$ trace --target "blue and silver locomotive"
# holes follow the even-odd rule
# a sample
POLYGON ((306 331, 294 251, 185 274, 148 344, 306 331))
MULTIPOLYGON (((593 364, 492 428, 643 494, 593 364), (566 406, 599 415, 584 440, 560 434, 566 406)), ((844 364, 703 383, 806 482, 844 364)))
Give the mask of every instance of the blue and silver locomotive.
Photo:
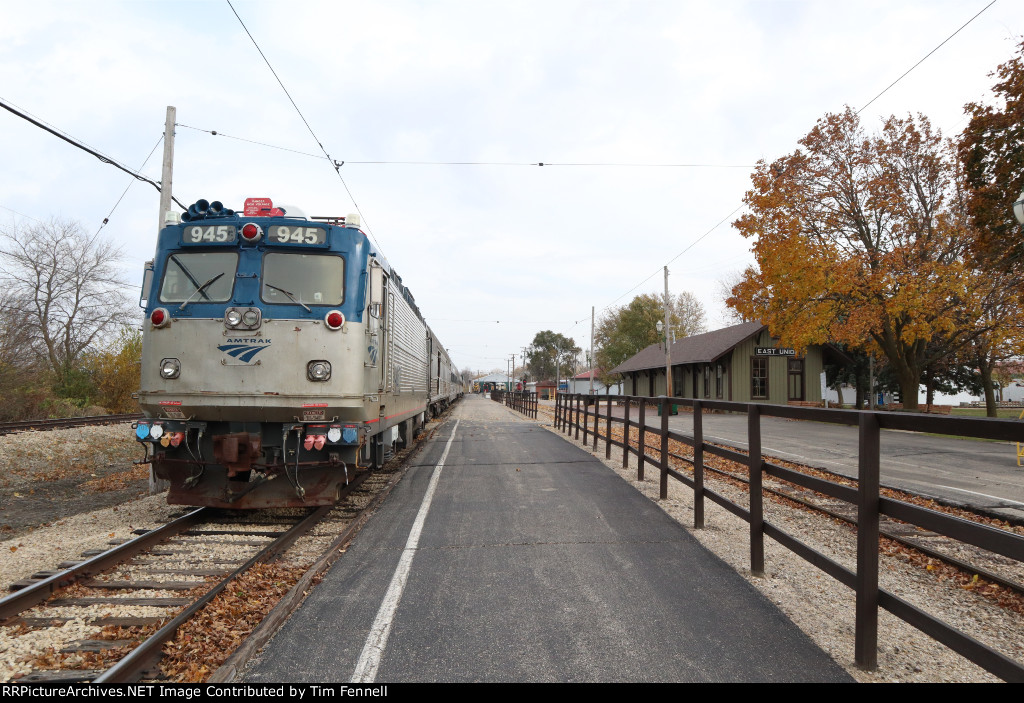
POLYGON ((202 199, 160 232, 155 259, 147 264, 143 290, 144 322, 140 404, 147 418, 136 425, 136 436, 145 446, 154 476, 169 481, 169 503, 242 508, 332 504, 357 471, 380 465, 391 447, 410 445, 418 428, 462 394, 463 385, 446 352, 426 324, 409 291, 360 229, 358 218, 307 218, 293 208, 273 208, 269 199, 249 199, 242 215, 202 199))

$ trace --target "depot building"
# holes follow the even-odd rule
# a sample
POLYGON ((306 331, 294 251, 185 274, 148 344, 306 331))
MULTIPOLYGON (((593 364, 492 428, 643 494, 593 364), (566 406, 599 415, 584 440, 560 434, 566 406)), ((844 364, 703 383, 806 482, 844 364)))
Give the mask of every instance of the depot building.
MULTIPOLYGON (((769 335, 767 326, 755 321, 681 339, 670 346, 673 397, 748 402, 818 404, 822 401, 820 377, 823 370, 823 356, 832 352, 830 347, 811 346, 798 356, 795 350, 782 347, 769 335)), ((623 375, 625 395, 657 397, 666 394, 666 354, 664 344, 658 343, 649 346, 610 371, 623 375)))

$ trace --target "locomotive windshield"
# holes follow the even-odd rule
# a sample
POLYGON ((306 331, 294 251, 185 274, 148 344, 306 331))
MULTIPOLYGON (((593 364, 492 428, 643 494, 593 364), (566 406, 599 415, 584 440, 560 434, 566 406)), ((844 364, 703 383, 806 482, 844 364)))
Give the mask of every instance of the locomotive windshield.
POLYGON ((265 254, 263 261, 263 283, 261 291, 261 299, 267 303, 340 306, 344 299, 344 259, 337 256, 318 254, 273 253, 265 254))
POLYGON ((190 252, 173 254, 168 258, 160 291, 160 300, 165 303, 204 302, 225 302, 231 299, 238 258, 237 252, 190 252))

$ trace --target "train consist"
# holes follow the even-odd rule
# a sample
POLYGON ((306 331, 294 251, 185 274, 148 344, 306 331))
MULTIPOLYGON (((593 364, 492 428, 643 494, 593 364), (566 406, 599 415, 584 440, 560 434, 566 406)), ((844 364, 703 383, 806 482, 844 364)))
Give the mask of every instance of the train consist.
POLYGON ((141 301, 145 314, 139 402, 147 418, 136 423, 136 438, 144 445, 155 476, 170 481, 169 503, 239 508, 331 505, 356 472, 381 465, 389 449, 409 445, 419 427, 462 395, 464 383, 401 279, 359 229, 359 218, 308 218, 293 207, 274 208, 269 199, 253 198, 241 214, 202 199, 160 233, 154 261, 147 263, 141 301))

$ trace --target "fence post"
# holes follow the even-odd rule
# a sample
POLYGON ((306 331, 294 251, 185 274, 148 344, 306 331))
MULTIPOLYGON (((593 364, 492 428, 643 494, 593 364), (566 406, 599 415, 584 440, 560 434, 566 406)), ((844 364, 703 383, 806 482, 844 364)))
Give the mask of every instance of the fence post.
POLYGON ((661 465, 660 488, 660 499, 667 499, 668 495, 668 470, 669 466, 668 447, 668 414, 669 406, 667 397, 662 397, 659 401, 659 405, 661 416, 660 443, 661 465))
POLYGON ((629 429, 630 425, 630 406, 631 408, 630 396, 625 396, 623 434, 623 447, 622 468, 628 468, 628 461, 630 445, 630 433, 629 429))
POLYGON ((598 395, 593 396, 595 409, 594 416, 593 445, 594 452, 597 450, 599 432, 600 412, 600 396, 598 395))
POLYGON ((879 538, 880 433, 877 417, 874 413, 861 413, 859 424, 858 516, 857 527, 857 556, 855 646, 855 664, 868 669, 875 669, 877 664, 878 594, 879 538))
POLYGON ((751 571, 753 576, 762 576, 764 572, 763 504, 762 491, 762 473, 761 468, 762 462, 760 424, 759 420, 760 414, 758 406, 751 404, 748 408, 748 436, 749 458, 748 462, 749 478, 750 526, 750 539, 751 571))
POLYGON ((704 527, 704 478, 703 455, 702 406, 699 400, 695 400, 693 406, 693 426, 694 446, 693 453, 694 489, 694 527, 699 529, 704 527))
POLYGON ((580 418, 580 409, 579 407, 581 398, 581 394, 577 394, 575 398, 575 416, 574 423, 575 429, 575 439, 579 441, 580 435, 580 426, 579 422, 580 418))
POLYGON ((606 459, 610 459, 611 455, 611 449, 612 445, 611 438, 612 414, 612 397, 609 393, 607 397, 607 410, 608 414, 606 424, 606 459))
POLYGON ((646 438, 645 440, 646 428, 645 414, 646 410, 646 397, 639 398, 639 412, 638 427, 639 431, 638 454, 638 481, 644 481, 644 473, 646 438))
POLYGON ((590 396, 586 394, 583 398, 583 445, 586 446, 591 443, 588 437, 590 437, 590 396))
POLYGON ((556 392, 556 397, 555 395, 556 403, 555 416, 554 427, 556 430, 560 429, 560 420, 561 400, 561 396, 556 392))

